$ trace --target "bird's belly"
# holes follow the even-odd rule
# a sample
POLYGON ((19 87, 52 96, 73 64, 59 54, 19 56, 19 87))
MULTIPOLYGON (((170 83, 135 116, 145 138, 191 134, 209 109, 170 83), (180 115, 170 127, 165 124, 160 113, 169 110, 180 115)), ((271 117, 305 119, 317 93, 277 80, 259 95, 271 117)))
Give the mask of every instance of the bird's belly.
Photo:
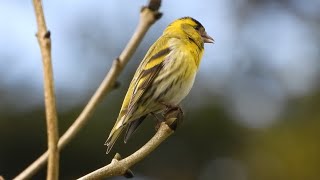
POLYGON ((181 82, 183 83, 176 85, 178 86, 173 87, 173 90, 169 91, 167 96, 168 98, 165 98, 164 101, 168 104, 173 106, 177 106, 189 93, 193 85, 195 77, 195 75, 188 77, 181 82), (172 98, 169 98, 170 96, 172 98))
POLYGON ((167 105, 176 106, 188 95, 193 85, 195 78, 196 74, 196 70, 190 70, 193 69, 197 69, 195 68, 190 67, 190 63, 188 67, 179 67, 182 69, 178 72, 180 73, 175 73, 174 77, 168 78, 167 82, 162 84, 156 88, 155 96, 157 97, 157 101, 158 101, 167 105))

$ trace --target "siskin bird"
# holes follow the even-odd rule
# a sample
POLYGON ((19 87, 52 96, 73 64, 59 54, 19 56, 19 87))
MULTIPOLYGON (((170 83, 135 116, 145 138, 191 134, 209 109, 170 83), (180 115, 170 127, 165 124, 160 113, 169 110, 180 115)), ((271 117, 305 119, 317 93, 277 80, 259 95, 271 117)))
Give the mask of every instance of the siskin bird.
POLYGON ((190 17, 183 17, 172 22, 164 31, 162 35, 150 48, 135 73, 125 97, 119 114, 116 122, 105 144, 107 147, 107 153, 109 153, 115 142, 123 130, 127 127, 124 140, 125 144, 131 136, 146 117, 147 115, 162 112, 169 107, 177 107, 182 100, 184 99, 191 89, 204 51, 204 43, 213 43, 214 39, 207 34, 204 27, 196 20, 190 17))

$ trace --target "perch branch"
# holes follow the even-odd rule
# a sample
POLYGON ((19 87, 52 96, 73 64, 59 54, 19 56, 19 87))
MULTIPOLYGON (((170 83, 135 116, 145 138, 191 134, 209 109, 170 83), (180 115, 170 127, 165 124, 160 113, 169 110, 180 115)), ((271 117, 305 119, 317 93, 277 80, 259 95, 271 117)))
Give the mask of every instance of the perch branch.
POLYGON ((115 156, 112 161, 111 163, 92 172, 78 179, 79 180, 88 180, 101 179, 114 176, 121 176, 127 173, 128 169, 130 172, 129 168, 139 162, 146 157, 160 145, 164 140, 170 136, 173 132, 167 124, 163 122, 155 135, 142 147, 137 151, 126 158, 121 160, 115 156))
MULTIPOLYGON (((117 78, 136 50, 142 39, 145 35, 147 31, 151 26, 154 23, 161 17, 161 13, 157 11, 160 8, 161 0, 150 0, 148 6, 146 6, 141 9, 139 22, 137 27, 133 35, 125 48, 118 58, 115 59, 112 66, 101 84, 89 101, 83 110, 75 121, 63 135, 59 140, 58 145, 58 149, 60 150, 66 146, 75 136, 86 124, 88 122, 89 118, 99 104, 105 96, 112 88, 115 84, 117 78)), ((48 151, 42 155, 15 178, 16 180, 20 180, 29 178, 32 176, 44 165, 48 158, 48 151)))
POLYGON ((117 153, 111 162, 111 163, 88 174, 78 179, 79 180, 88 180, 103 179, 109 177, 118 176, 133 177, 133 172, 129 169, 134 165, 142 160, 146 157, 152 152, 177 129, 181 123, 183 118, 183 113, 180 107, 178 108, 174 108, 170 109, 165 113, 164 122, 161 123, 159 128, 156 134, 143 146, 138 150, 126 158, 121 160, 120 155, 117 153))
POLYGON ((33 3, 35 11, 36 19, 38 26, 37 38, 41 50, 43 66, 44 80, 44 96, 45 104, 46 118, 48 141, 48 154, 47 176, 47 180, 57 180, 59 173, 59 151, 57 147, 59 137, 58 132, 58 127, 55 97, 54 88, 53 72, 52 68, 51 55, 51 44, 50 33, 47 29, 44 16, 41 0, 33 0, 33 3))

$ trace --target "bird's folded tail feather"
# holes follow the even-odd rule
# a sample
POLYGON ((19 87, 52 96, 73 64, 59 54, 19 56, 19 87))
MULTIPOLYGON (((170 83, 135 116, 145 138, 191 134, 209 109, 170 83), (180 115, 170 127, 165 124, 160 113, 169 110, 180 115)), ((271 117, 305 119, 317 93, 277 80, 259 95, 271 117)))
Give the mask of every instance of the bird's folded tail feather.
POLYGON ((106 153, 108 154, 111 150, 116 141, 121 134, 122 130, 123 132, 124 127, 122 126, 116 129, 111 133, 110 134, 106 142, 105 141, 105 145, 107 145, 107 149, 106 153))
POLYGON ((136 120, 133 121, 128 124, 128 127, 126 133, 125 132, 124 142, 127 143, 132 134, 136 131, 139 126, 147 116, 148 115, 145 115, 141 117, 136 120))

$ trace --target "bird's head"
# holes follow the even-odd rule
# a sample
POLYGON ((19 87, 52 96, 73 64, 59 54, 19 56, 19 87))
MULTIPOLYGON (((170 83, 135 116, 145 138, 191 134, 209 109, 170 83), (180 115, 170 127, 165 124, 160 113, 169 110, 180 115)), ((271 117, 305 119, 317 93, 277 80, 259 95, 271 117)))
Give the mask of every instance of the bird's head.
POLYGON ((193 18, 189 17, 185 17, 178 19, 173 22, 168 26, 164 32, 165 34, 168 33, 183 33, 187 35, 191 40, 197 41, 201 41, 201 43, 214 43, 214 39, 208 35, 205 29, 201 23, 193 18))

